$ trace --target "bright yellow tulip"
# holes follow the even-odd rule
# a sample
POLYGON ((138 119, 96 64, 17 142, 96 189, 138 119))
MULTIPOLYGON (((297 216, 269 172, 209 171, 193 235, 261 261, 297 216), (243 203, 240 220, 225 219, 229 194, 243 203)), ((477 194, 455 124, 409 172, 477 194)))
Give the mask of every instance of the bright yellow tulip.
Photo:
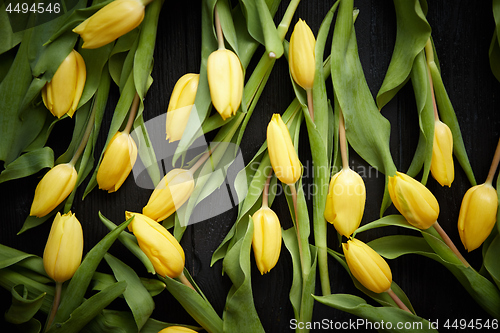
POLYGON ((80 54, 73 49, 60 65, 52 78, 42 89, 42 98, 45 105, 50 112, 59 119, 66 114, 72 117, 78 106, 86 81, 86 68, 84 60, 80 54))
POLYGON ((172 214, 184 204, 188 200, 194 189, 194 181, 192 173, 190 170, 180 169, 173 169, 164 176, 153 192, 147 204, 143 209, 143 214, 151 218, 156 221, 162 221, 172 214))
POLYGON ((313 86, 315 74, 315 45, 316 41, 314 35, 308 25, 303 20, 299 19, 295 26, 290 39, 289 48, 289 65, 291 74, 295 82, 303 88, 307 90, 312 88, 313 86))
POLYGON ((127 211, 125 215, 127 220, 134 216, 134 218, 127 227, 136 237, 140 248, 151 261, 155 269, 156 273, 164 277, 166 276, 173 278, 180 276, 183 271, 185 263, 185 255, 183 250, 177 240, 173 237, 169 231, 157 222, 142 214, 127 211))
POLYGON ((433 147, 431 165, 430 169, 433 177, 443 186, 451 187, 451 185, 454 179, 454 165, 452 153, 453 153, 453 137, 450 128, 442 122, 438 120, 435 123, 433 147))
POLYGON ((96 178, 99 188, 105 190, 109 193, 117 191, 121 186, 128 176, 134 165, 137 157, 137 146, 129 133, 121 132, 117 132, 113 137, 107 147, 98 170, 96 178))
POLYGON ((45 270, 49 276, 55 281, 61 283, 71 278, 78 268, 81 262, 83 250, 83 234, 81 224, 72 212, 62 215, 58 212, 53 222, 43 254, 43 262, 45 270))
POLYGON ((220 115, 225 120, 235 114, 241 104, 243 92, 243 85, 244 81, 242 65, 237 55, 232 51, 225 49, 220 49, 211 53, 207 60, 207 75, 211 98, 213 105, 220 115))
POLYGON ((186 327, 178 326, 170 326, 158 332, 159 333, 195 333, 197 332, 193 330, 186 327))
POLYGON ((393 203, 398 210, 406 219, 411 225, 423 230, 427 229, 435 223, 439 214, 439 205, 433 194, 421 183, 409 176, 403 173, 397 172, 395 176, 390 176, 388 185, 389 193, 393 203))
POLYGON ((359 227, 364 211, 366 196, 366 190, 364 182, 360 175, 349 168, 342 170, 334 175, 330 181, 329 190, 327 197, 324 215, 326 220, 334 225, 335 229, 342 235, 348 237, 359 227))
POLYGON ((60 204, 73 190, 76 184, 77 178, 77 173, 73 165, 66 163, 57 165, 47 172, 38 184, 36 188, 33 202, 30 211, 30 215, 33 216, 42 217, 48 214, 60 204))
POLYGON ((177 141, 181 139, 189 119, 190 114, 195 101, 199 79, 199 74, 193 74, 189 73, 182 76, 175 85, 171 95, 167 111, 166 120, 166 139, 172 142, 177 141))
POLYGON ((267 140, 268 150, 272 167, 278 179, 286 184, 294 184, 300 177, 302 173, 302 166, 294 147, 287 127, 284 123, 279 114, 274 114, 267 128, 267 140))
POLYGON ((273 210, 268 207, 263 207, 255 212, 252 218, 254 225, 254 229, 252 242, 252 246, 257 266, 262 275, 270 271, 276 264, 279 258, 281 249, 281 243, 282 239, 281 234, 281 226, 278 217, 273 210))
POLYGON ((486 240, 494 226, 497 218, 498 200, 497 192, 491 184, 486 184, 477 185, 469 189, 464 196, 460 210, 458 224, 458 229, 461 240, 466 250, 469 252, 476 249, 486 240))
POLYGON ((389 290, 392 282, 392 275, 390 267, 384 259, 368 245, 357 239, 352 239, 345 243, 342 244, 344 255, 349 268, 354 277, 366 288, 376 293, 381 293, 389 290))
POLYGON ((106 45, 139 26, 143 19, 145 14, 145 5, 144 1, 138 0, 115 0, 102 8, 75 28, 72 30, 81 36, 84 41, 83 48, 94 49, 106 45))

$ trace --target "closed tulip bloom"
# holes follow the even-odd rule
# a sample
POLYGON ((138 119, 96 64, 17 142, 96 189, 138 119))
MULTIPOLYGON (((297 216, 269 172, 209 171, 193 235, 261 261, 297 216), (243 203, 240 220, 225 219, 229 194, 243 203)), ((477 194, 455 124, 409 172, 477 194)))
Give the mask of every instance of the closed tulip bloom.
POLYGON ((199 74, 193 74, 189 73, 182 76, 175 85, 171 95, 167 111, 166 120, 166 139, 172 142, 177 141, 181 139, 187 124, 196 96, 199 79, 199 74))
POLYGON ((165 227, 148 217, 142 214, 130 212, 126 211, 126 218, 127 220, 134 216, 134 218, 129 225, 128 228, 136 237, 140 248, 151 261, 156 271, 160 276, 174 278, 180 276, 183 270, 185 263, 185 257, 183 249, 178 242, 165 227))
POLYGON ((267 140, 268 150, 272 167, 279 180, 286 184, 293 184, 300 178, 302 171, 302 166, 294 147, 287 127, 279 114, 274 114, 267 128, 267 140))
POLYGON ((66 163, 57 165, 47 172, 38 184, 36 188, 33 202, 30 211, 30 216, 42 217, 48 214, 60 204, 73 190, 76 184, 77 178, 77 173, 73 165, 66 163))
POLYGON ((364 182, 360 175, 349 168, 342 170, 334 175, 330 181, 329 190, 327 197, 324 215, 326 220, 334 225, 335 229, 342 235, 348 237, 359 227, 363 215, 366 198, 366 191, 364 182))
POLYGON ((252 242, 252 246, 257 266, 262 275, 270 271, 276 264, 279 258, 281 249, 281 226, 278 217, 273 210, 268 207, 263 207, 255 212, 252 218, 254 225, 254 229, 252 242))
POLYGON ((178 326, 170 326, 158 332, 159 333, 195 333, 197 332, 193 330, 186 327, 178 326))
POLYGON ((102 8, 75 28, 72 30, 81 36, 84 41, 82 48, 93 49, 98 48, 111 42, 139 26, 143 19, 145 14, 145 6, 144 1, 138 0, 115 0, 102 8))
POLYGON ((435 223, 439 214, 439 205, 433 194, 421 183, 409 176, 403 173, 397 172, 395 176, 389 177, 389 182, 388 187, 390 196, 395 206, 411 225, 423 230, 427 229, 435 223))
POLYGON ((450 187, 454 179, 454 165, 452 153, 453 153, 453 137, 450 128, 442 122, 438 120, 435 123, 433 147, 431 165, 430 169, 433 176, 441 185, 450 187))
POLYGON ((289 48, 289 65, 291 74, 295 82, 303 88, 307 90, 313 87, 315 72, 315 38, 310 28, 303 20, 299 19, 295 26, 290 39, 289 48))
POLYGON ((81 262, 83 250, 83 234, 81 224, 72 212, 62 215, 58 212, 52 224, 47 242, 43 254, 43 262, 45 270, 49 276, 55 281, 61 283, 71 278, 78 268, 81 262))
POLYGON ((191 171, 177 168, 172 170, 165 175, 153 192, 147 204, 143 209, 143 214, 151 218, 156 221, 161 221, 167 218, 183 205, 188 200, 194 189, 194 180, 191 171))
POLYGON ((239 107, 242 100, 244 79, 242 66, 239 59, 235 53, 226 49, 220 49, 211 53, 207 61, 207 75, 211 98, 213 105, 220 115, 225 120, 235 114, 239 107))
POLYGON ((343 250, 348 267, 355 278, 365 287, 375 293, 381 293, 389 290, 392 282, 392 275, 390 267, 382 257, 368 245, 361 241, 356 239, 352 239, 345 243, 342 244, 343 250))
POLYGON ((117 132, 113 137, 107 147, 98 170, 96 178, 99 188, 108 191, 108 193, 114 192, 118 190, 124 182, 132 169, 137 157, 137 146, 129 133, 121 132, 117 132))
POLYGON ((479 247, 489 235, 495 224, 497 216, 498 202, 498 198, 496 190, 489 184, 485 184, 477 185, 469 189, 464 196, 461 206, 458 221, 458 229, 461 240, 466 250, 469 252, 479 247))
POLYGON ((76 110, 83 92, 86 80, 86 68, 85 63, 81 55, 73 49, 60 65, 52 78, 42 89, 42 98, 45 105, 50 112, 59 119, 67 113, 71 118, 76 110))

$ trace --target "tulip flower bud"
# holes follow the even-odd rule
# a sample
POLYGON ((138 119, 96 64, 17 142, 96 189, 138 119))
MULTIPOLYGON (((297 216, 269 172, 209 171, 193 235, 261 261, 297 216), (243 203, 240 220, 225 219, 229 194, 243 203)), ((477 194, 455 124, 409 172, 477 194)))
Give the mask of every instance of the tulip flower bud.
POLYGON ((225 120, 235 114, 239 107, 242 100, 244 79, 242 66, 238 57, 234 52, 226 49, 220 49, 211 53, 207 60, 207 75, 211 98, 213 105, 220 115, 225 120))
POLYGON ((171 326, 164 329, 157 333, 195 333, 197 332, 193 330, 186 327, 178 326, 171 326))
POLYGON ((469 252, 479 247, 489 235, 495 224, 497 216, 498 202, 498 198, 496 190, 489 184, 485 184, 477 185, 469 189, 464 196, 461 206, 458 221, 458 229, 461 240, 466 250, 469 252))
POLYGON ((161 221, 165 219, 175 212, 179 208, 188 200, 194 189, 194 181, 193 176, 190 170, 178 169, 173 169, 164 176, 153 192, 147 204, 143 209, 143 214, 151 218, 156 221, 161 221))
POLYGON ((52 224, 47 242, 43 254, 43 262, 45 270, 49 276, 55 281, 61 283, 71 278, 78 268, 81 262, 83 250, 83 234, 81 224, 72 212, 62 215, 58 212, 52 224))
POLYGON ((276 264, 279 258, 281 249, 281 243, 282 239, 281 234, 281 226, 278 217, 273 210, 268 207, 263 207, 255 212, 252 218, 254 226, 252 245, 257 266, 262 275, 270 271, 276 264))
POLYGON ((327 197, 324 215, 326 220, 334 225, 335 229, 343 236, 348 237, 359 227, 363 215, 366 198, 366 191, 364 182, 360 175, 349 168, 342 170, 334 175, 330 181, 329 190, 327 197))
POLYGON ((300 178, 302 171, 302 166, 294 147, 287 127, 279 114, 274 114, 267 128, 267 139, 268 151, 272 167, 278 179, 286 184, 293 184, 300 178))
POLYGON ((390 196, 395 206, 411 225, 423 230, 427 229, 435 223, 439 214, 439 205, 433 194, 421 183, 409 176, 403 173, 397 172, 395 176, 390 176, 388 187, 390 196))
POLYGON ((127 211, 125 215, 127 220, 134 216, 134 218, 128 226, 129 231, 133 232, 137 239, 140 248, 151 261, 156 272, 163 277, 167 276, 173 278, 180 276, 184 268, 185 262, 185 257, 183 249, 175 238, 171 234, 168 230, 157 222, 142 214, 130 212, 127 211))
POLYGON ((347 264, 353 276, 366 288, 376 293, 381 293, 389 290, 392 282, 392 275, 390 267, 382 257, 368 245, 361 241, 356 239, 352 239, 345 243, 342 244, 343 250, 347 264))
POLYGON ((132 169, 137 157, 137 146, 129 133, 121 132, 117 132, 113 137, 107 147, 98 170, 96 178, 99 188, 105 190, 109 193, 117 191, 126 179, 132 169))
POLYGON ((144 1, 138 0, 114 0, 77 26, 73 31, 81 36, 84 41, 83 48, 92 49, 98 48, 111 42, 139 26, 143 19, 145 14, 145 8, 144 1))
POLYGON ((453 137, 450 128, 442 122, 438 120, 435 123, 433 147, 431 165, 430 169, 433 176, 441 185, 450 187, 454 179, 454 165, 452 153, 453 153, 453 137))
POLYGON ((33 216, 42 217, 48 214, 60 204, 73 190, 76 184, 77 178, 77 173, 73 165, 66 163, 57 165, 47 172, 38 184, 36 188, 33 202, 30 211, 30 215, 33 216))
POLYGON ((73 49, 60 65, 51 80, 52 81, 46 83, 42 90, 42 98, 45 105, 50 112, 59 119, 67 113, 71 118, 76 110, 80 100, 85 85, 86 77, 86 68, 84 60, 80 54, 73 49))
POLYGON ((310 28, 303 20, 299 19, 295 26, 290 39, 289 48, 289 66, 292 77, 296 83, 306 90, 313 87, 315 72, 315 38, 310 28))
POLYGON ((167 111, 166 122, 166 139, 172 142, 177 141, 181 139, 187 124, 196 95, 199 81, 199 74, 185 74, 179 79, 175 85, 171 95, 167 111))

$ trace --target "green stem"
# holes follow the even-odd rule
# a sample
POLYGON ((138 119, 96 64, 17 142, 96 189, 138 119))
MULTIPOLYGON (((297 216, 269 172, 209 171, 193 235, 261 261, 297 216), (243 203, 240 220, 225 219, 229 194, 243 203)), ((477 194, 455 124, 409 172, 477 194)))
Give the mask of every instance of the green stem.
POLYGON ((300 0, 292 0, 289 4, 283 17, 280 23, 277 28, 278 35, 281 40, 284 40, 285 36, 288 31, 291 21, 298 6, 300 2, 300 0))
POLYGON ((62 282, 56 282, 55 289, 55 293, 53 302, 51 310, 47 321, 45 327, 45 332, 50 329, 51 326, 56 314, 59 307, 61 296, 62 286, 62 282))
POLYGON ((427 64, 427 68, 430 88, 433 105, 435 120, 439 122, 439 117, 435 96, 432 77, 430 69, 431 64, 434 63, 434 55, 432 45, 430 38, 429 39, 426 44, 425 49, 426 58, 427 64))
POLYGON ((219 51, 225 49, 223 33, 222 29, 218 12, 217 7, 217 5, 215 5, 215 11, 214 9, 215 15, 215 24, 217 36, 218 44, 219 51))
POLYGON ((272 174, 273 172, 271 167, 271 171, 269 173, 268 177, 267 177, 263 192, 263 194, 262 207, 267 208, 268 206, 269 187, 271 178, 272 178, 272 174))
POLYGON ((500 160, 500 138, 497 145, 497 146, 488 175, 485 183, 491 185, 495 174, 499 164, 500 160))
POLYGON ((123 132, 129 134, 136 116, 140 100, 140 98, 138 94, 136 93, 131 106, 129 116, 128 121, 125 128, 123 132))
POLYGON ((312 121, 314 122, 314 111, 313 98, 312 89, 307 89, 306 92, 307 96, 308 110, 312 121))
POLYGON ((85 148, 91 133, 94 126, 95 114, 95 108, 96 110, 95 103, 92 109, 90 117, 88 121, 87 126, 79 146, 78 146, 77 150, 70 161, 69 162, 70 165, 75 166, 76 163, 83 152, 85 148))
POLYGON ((339 107, 339 142, 341 153, 341 157, 342 161, 343 169, 349 169, 349 164, 347 154, 347 143, 345 130, 345 126, 343 114, 341 109, 339 107))
POLYGON ((302 270, 303 284, 306 281, 310 270, 310 265, 307 265, 305 261, 304 248, 307 244, 302 245, 303 241, 301 237, 301 230, 298 211, 297 194, 296 187, 295 189, 295 184, 287 184, 290 189, 293 203, 294 207, 295 219, 295 223, 297 234, 297 238, 300 257, 301 266, 302 270))
POLYGON ((183 271, 179 277, 178 276, 179 281, 188 287, 194 290, 195 292, 196 290, 186 277, 183 271))

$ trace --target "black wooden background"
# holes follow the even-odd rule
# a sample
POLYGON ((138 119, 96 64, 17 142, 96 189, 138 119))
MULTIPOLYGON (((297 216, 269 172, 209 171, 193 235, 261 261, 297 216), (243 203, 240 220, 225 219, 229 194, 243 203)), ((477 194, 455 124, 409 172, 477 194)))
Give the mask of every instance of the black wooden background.
MULTIPOLYGON (((491 1, 428 0, 428 18, 439 58, 444 82, 458 118, 471 164, 478 182, 484 182, 500 133, 500 85, 492 74, 489 66, 488 51, 494 27, 491 1)), ((186 73, 200 71, 201 6, 198 1, 166 1, 160 17, 153 73, 154 82, 146 97, 144 116, 147 120, 165 113, 173 86, 179 77, 186 73)), ((457 281, 444 267, 425 257, 408 255, 389 261, 394 279, 407 294, 419 316, 434 321, 439 320, 440 331, 447 319, 486 319, 491 318, 474 301, 457 281)), ((227 276, 221 276, 221 261, 210 268, 211 256, 235 221, 237 210, 233 210, 188 227, 181 243, 186 253, 186 266, 220 316, 231 284, 227 276)), ((370 88, 374 97, 382 83, 393 49, 396 31, 395 13, 392 0, 361 0, 354 3, 361 10, 355 25, 362 64, 370 88)), ((124 210, 141 211, 152 191, 137 186, 130 176, 121 189, 112 194, 96 189, 82 202, 82 194, 88 179, 78 191, 72 208, 83 226, 86 252, 106 234, 107 230, 98 218, 98 211, 117 223, 124 221, 124 210)), ((51 220, 32 230, 16 236, 29 212, 35 188, 44 171, 27 178, 0 184, 1 202, 1 222, 0 243, 42 256, 51 220)), ((254 302, 266 332, 288 332, 293 313, 288 297, 291 281, 291 258, 283 245, 280 261, 267 275, 261 276, 252 260, 254 302)), ((273 113, 282 113, 294 97, 286 61, 284 57, 278 61, 248 126, 241 147, 246 163, 251 159, 265 139, 266 127, 273 113)), ((406 171, 413 156, 418 136, 418 121, 412 87, 409 82, 381 112, 391 121, 391 151, 399 171, 406 171)), ((472 266, 479 270, 482 261, 480 249, 468 254, 463 249, 457 230, 458 213, 463 195, 470 186, 463 172, 456 162, 456 178, 451 188, 443 188, 430 177, 428 186, 438 199, 441 210, 439 221, 472 266)), ((161 321, 196 324, 168 292, 155 296, 156 308, 152 317, 161 321)), ((316 35, 323 18, 334 1, 311 0, 300 3, 289 31, 299 18, 305 19, 316 35)), ((363 225, 378 218, 384 182, 382 174, 364 178, 367 186, 367 199, 363 225)), ((356 289, 344 269, 335 260, 329 259, 332 293, 348 293, 364 297, 370 304, 374 303, 356 289)), ((48 142, 58 156, 64 152, 71 138, 73 120, 68 118, 57 124, 48 142)), ((312 320, 349 321, 357 317, 316 303, 312 320)), ((96 149, 100 154, 119 94, 116 86, 111 93, 96 149)), ((140 263, 117 241, 109 251, 136 269, 140 277, 149 275, 140 263)), ((290 225, 291 221, 285 199, 281 196, 276 199, 273 207, 284 226, 290 225)), ((407 232, 394 228, 386 228, 364 233, 359 236, 364 242, 385 235, 407 232)), ((301 132, 300 159, 305 166, 311 159, 305 126, 301 132)), ((334 228, 328 225, 329 247, 340 251, 334 228)), ((0 312, 5 311, 10 303, 10 292, 1 290, 0 312)), ((355 167, 367 165, 351 150, 351 165, 355 167)), ((280 21, 289 1, 283 0, 274 20, 280 21)), ((259 47, 255 58, 260 57, 264 49, 259 47)), ((98 268, 103 272, 109 269, 103 264, 98 268)), ((331 83, 328 79, 329 96, 332 96, 331 83)), ((316 294, 321 294, 318 280, 316 294)), ((198 214, 210 214, 207 210, 198 214)), ((393 206, 388 212, 395 212, 393 206)))

